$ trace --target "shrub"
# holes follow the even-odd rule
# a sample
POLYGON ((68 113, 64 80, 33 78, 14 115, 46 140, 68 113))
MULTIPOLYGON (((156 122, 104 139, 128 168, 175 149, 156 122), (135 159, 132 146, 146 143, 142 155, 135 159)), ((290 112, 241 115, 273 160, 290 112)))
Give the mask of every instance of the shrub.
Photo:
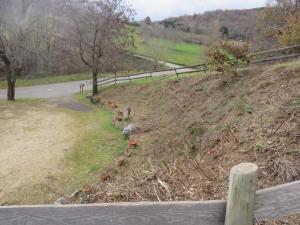
POLYGON ((234 73, 236 76, 237 70, 237 66, 242 63, 248 63, 249 61, 247 54, 249 52, 249 48, 248 44, 226 41, 221 41, 210 47, 206 53, 206 60, 210 67, 212 69, 222 73, 222 74, 229 73, 234 73))

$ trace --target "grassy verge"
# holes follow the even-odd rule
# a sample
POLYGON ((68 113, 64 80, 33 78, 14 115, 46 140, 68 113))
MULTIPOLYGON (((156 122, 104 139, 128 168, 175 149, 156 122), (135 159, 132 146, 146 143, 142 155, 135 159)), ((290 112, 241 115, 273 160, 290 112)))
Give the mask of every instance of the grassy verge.
POLYGON ((198 64, 202 62, 205 49, 205 47, 197 44, 182 42, 176 42, 169 40, 163 39, 151 38, 148 45, 144 43, 138 30, 134 34, 135 44, 136 48, 132 50, 138 54, 147 56, 152 57, 151 52, 158 51, 156 50, 164 51, 164 53, 161 57, 161 60, 182 65, 194 65, 198 64))
MULTIPOLYGON (((115 128, 112 123, 112 114, 108 109, 91 106, 94 110, 89 113, 73 113, 79 125, 74 129, 78 129, 80 138, 76 143, 67 158, 70 164, 68 167, 71 168, 72 177, 76 180, 75 186, 86 184, 96 181, 100 172, 112 162, 119 155, 123 153, 126 148, 127 140, 119 129, 115 128), (82 124, 88 125, 85 130, 82 130, 82 124)), ((75 95, 76 99, 85 104, 89 104, 87 100, 83 96, 75 95)), ((71 176, 66 173, 68 177, 71 176)))

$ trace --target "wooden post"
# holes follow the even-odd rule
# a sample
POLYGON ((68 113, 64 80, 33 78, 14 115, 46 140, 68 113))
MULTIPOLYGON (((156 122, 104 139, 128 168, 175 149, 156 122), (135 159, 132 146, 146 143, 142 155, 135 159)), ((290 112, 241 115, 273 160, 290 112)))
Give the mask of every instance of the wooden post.
POLYGON ((225 225, 253 225, 254 212, 256 192, 257 176, 257 172, 258 168, 255 164, 249 163, 242 163, 232 168, 230 174, 229 192, 228 196, 227 207, 226 212, 225 225))
POLYGON ((207 64, 204 64, 204 72, 206 73, 208 70, 207 64))
POLYGON ((150 75, 152 82, 153 80, 152 71, 151 73, 150 71, 150 75))
POLYGON ((178 74, 176 68, 174 67, 175 72, 177 77, 178 77, 178 74))
POLYGON ((117 77, 115 73, 115 86, 117 83, 117 77))
POLYGON ((80 84, 80 94, 83 95, 84 93, 84 88, 85 84, 80 84))

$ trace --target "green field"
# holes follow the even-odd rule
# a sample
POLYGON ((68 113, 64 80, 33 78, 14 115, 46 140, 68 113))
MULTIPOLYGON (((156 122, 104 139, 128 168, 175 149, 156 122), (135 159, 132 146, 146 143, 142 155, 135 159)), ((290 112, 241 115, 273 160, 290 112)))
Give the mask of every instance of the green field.
POLYGON ((133 35, 135 43, 135 47, 133 51, 138 54, 151 57, 152 57, 153 59, 154 55, 160 54, 160 60, 178 64, 181 65, 195 65, 203 62, 203 58, 205 49, 205 47, 197 44, 182 42, 176 42, 169 40, 165 39, 151 38, 148 42, 148 44, 144 43, 140 34, 136 29, 133 35))

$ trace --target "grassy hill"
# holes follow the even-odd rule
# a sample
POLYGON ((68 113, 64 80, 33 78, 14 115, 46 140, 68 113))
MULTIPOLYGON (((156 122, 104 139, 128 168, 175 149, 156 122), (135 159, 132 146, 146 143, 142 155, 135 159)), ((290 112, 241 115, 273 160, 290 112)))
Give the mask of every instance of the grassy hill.
MULTIPOLYGON (((132 121, 137 127, 136 133, 130 138, 137 141, 139 147, 135 150, 130 150, 125 153, 126 164, 120 168, 113 165, 105 170, 102 175, 110 178, 92 187, 93 196, 92 202, 121 201, 158 201, 157 194, 162 201, 177 200, 201 200, 222 199, 226 198, 229 172, 231 167, 245 161, 256 163, 260 168, 258 177, 259 189, 300 179, 300 163, 299 158, 300 136, 300 89, 300 61, 272 66, 258 67, 241 70, 237 76, 227 76, 198 74, 181 78, 168 79, 156 81, 147 80, 134 84, 124 84, 102 90, 101 97, 104 102, 112 101, 123 107, 130 105, 133 113, 132 121), (171 196, 160 183, 161 180, 171 191, 171 196), (153 190, 153 185, 156 189, 157 196, 153 190)), ((82 191, 81 196, 87 197, 89 192, 82 191)))

